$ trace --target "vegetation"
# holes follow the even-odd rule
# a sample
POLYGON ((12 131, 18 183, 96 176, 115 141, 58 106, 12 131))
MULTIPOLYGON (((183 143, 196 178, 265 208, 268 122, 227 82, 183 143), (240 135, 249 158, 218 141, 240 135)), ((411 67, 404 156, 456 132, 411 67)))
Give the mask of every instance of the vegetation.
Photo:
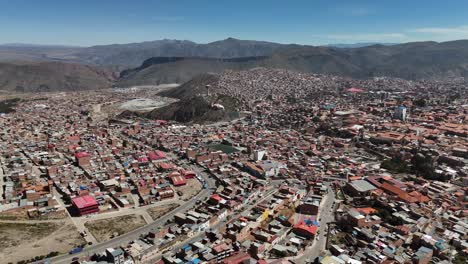
POLYGON ((442 175, 436 173, 435 168, 435 157, 432 156, 428 154, 416 153, 418 154, 414 155, 411 161, 413 167, 413 171, 417 176, 421 176, 426 179, 431 180, 446 181, 449 179, 447 175, 442 174, 442 175))
POLYGON ((234 153, 239 151, 235 148, 231 146, 224 144, 214 144, 209 146, 209 148, 213 150, 219 150, 227 154, 229 154, 234 153))
POLYGON ((396 156, 390 159, 385 160, 381 163, 381 167, 390 171, 397 173, 405 173, 409 172, 409 168, 407 162, 403 159, 401 155, 396 155, 396 156))
POLYGON ((401 218, 397 217, 394 216, 391 211, 387 206, 383 204, 378 201, 374 201, 371 203, 371 207, 376 209, 377 211, 376 215, 380 217, 383 221, 388 223, 394 226, 396 226, 404 224, 401 218))
POLYGON ((26 260, 18 261, 17 264, 23 264, 30 263, 38 261, 45 259, 54 257, 59 255, 60 253, 56 251, 52 251, 46 255, 42 255, 38 256, 35 257, 30 259, 31 260, 26 260))
POLYGON ((419 107, 423 107, 427 106, 427 103, 425 99, 424 98, 420 98, 420 99, 414 101, 414 104, 419 107))
POLYGON ((456 264, 464 264, 468 262, 468 254, 465 253, 460 251, 455 257, 453 260, 453 263, 456 264))
POLYGON ((0 113, 8 113, 16 111, 14 109, 14 107, 22 100, 18 98, 12 98, 14 99, 9 99, 1 101, 0 102, 0 113))

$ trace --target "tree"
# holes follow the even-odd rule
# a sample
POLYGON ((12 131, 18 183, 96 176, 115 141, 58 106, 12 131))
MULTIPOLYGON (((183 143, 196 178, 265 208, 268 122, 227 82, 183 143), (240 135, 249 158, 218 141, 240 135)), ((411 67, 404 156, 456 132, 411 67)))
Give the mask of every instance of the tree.
POLYGON ((401 154, 397 154, 397 155, 390 159, 385 160, 381 163, 381 167, 390 171, 400 173, 404 173, 409 171, 409 169, 407 163, 403 158, 401 154))
POLYGON ((423 107, 427 106, 427 103, 425 99, 423 98, 419 98, 421 99, 416 99, 418 100, 414 101, 414 105, 418 106, 419 107, 423 107))
POLYGON ((417 154, 413 156, 411 162, 413 166, 414 173, 418 176, 422 176, 426 179, 433 180, 448 180, 442 175, 438 175, 435 171, 435 158, 432 156, 427 154, 425 155, 421 153, 417 153, 417 154))

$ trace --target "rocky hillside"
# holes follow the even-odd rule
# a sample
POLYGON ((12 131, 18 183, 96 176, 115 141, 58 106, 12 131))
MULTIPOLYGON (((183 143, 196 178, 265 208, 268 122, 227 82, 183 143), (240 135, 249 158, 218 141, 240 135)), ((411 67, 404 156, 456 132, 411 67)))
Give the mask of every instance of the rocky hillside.
POLYGON ((106 70, 79 64, 73 64, 57 62, 24 62, 20 63, 0 63, 0 90, 15 92, 37 92, 60 91, 93 90, 92 89, 110 88, 114 82, 115 78, 111 72, 106 70))
POLYGON ((123 72, 120 80, 122 85, 169 83, 182 83, 201 73, 219 73, 226 70, 243 70, 255 67, 276 68, 287 69, 307 73, 316 73, 331 74, 356 78, 366 78, 378 76, 388 76, 414 80, 419 79, 434 79, 458 77, 468 77, 468 40, 455 41, 442 43, 430 42, 419 42, 388 46, 382 45, 376 45, 358 48, 339 48, 327 47, 293 46, 282 47, 278 49, 270 56, 254 57, 235 59, 179 58, 168 59, 152 58, 144 62, 140 67, 123 72))

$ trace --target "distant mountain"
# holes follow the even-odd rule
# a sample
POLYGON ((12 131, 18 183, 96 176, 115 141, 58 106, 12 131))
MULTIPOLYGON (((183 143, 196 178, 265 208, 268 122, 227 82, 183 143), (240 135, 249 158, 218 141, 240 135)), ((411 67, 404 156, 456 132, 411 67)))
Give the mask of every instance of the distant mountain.
POLYGON ((145 60, 152 57, 198 57, 221 58, 230 58, 271 55, 276 49, 285 46, 281 44, 259 41, 238 40, 231 38, 206 44, 198 44, 194 42, 183 40, 162 40, 138 43, 96 46, 83 49, 74 54, 80 61, 100 65, 117 65, 129 67, 137 67, 145 60))
POLYGON ((370 46, 376 45, 380 45, 389 46, 397 45, 400 43, 388 43, 370 42, 365 42, 361 43, 343 44, 332 44, 324 45, 328 47, 343 48, 358 48, 370 46))
POLYGON ((441 43, 433 42, 420 42, 401 44, 389 46, 377 45, 348 49, 329 47, 321 47, 290 45, 278 48, 270 56, 253 57, 230 59, 221 59, 190 57, 152 58, 145 61, 140 67, 122 72, 119 84, 124 85, 170 83, 174 82, 181 83, 189 80, 198 74, 210 72, 219 73, 225 70, 240 70, 249 69, 254 67, 281 68, 302 72, 331 74, 347 76, 355 78, 367 78, 377 76, 385 76, 398 77, 406 79, 428 79, 435 78, 468 77, 468 40, 461 40, 441 43))
POLYGON ((73 54, 77 52, 83 48, 77 47, 45 45, 21 44, 15 43, 10 44, 6 44, 0 45, 0 62, 23 61, 56 61, 73 62, 77 62, 79 58, 73 55, 73 54))
POLYGON ((463 77, 468 77, 468 40, 463 40, 439 43, 435 42, 419 42, 391 45, 380 44, 356 48, 342 48, 318 46, 287 45, 267 42, 230 39, 204 44, 198 44, 190 41, 168 40, 119 45, 96 46, 87 48, 44 46, 0 46, 0 61, 30 61, 20 63, 16 62, 0 63, 0 89, 14 91, 60 90, 93 89, 112 85, 125 86, 171 83, 183 83, 200 74, 209 73, 219 73, 226 70, 244 70, 258 67, 287 69, 300 72, 329 74, 359 78, 382 76, 398 77, 406 79, 425 79, 463 77), (138 65, 122 71, 116 79, 111 71, 122 70, 124 65, 138 65))
POLYGON ((51 45, 45 44, 39 44, 21 43, 3 43, 5 44, 0 44, 0 47, 8 47, 27 48, 80 48, 80 46, 62 45, 57 45, 49 44, 51 45))
POLYGON ((15 92, 38 92, 88 90, 106 88, 110 88, 115 78, 111 72, 93 67, 84 65, 55 62, 26 62, 22 63, 0 63, 0 90, 15 92))

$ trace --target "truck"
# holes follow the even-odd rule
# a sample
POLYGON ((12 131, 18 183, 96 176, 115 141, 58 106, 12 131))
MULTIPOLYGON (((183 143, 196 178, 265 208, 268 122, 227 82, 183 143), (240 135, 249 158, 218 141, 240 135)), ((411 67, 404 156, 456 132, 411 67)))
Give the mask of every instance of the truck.
POLYGON ((84 250, 83 249, 82 247, 75 247, 77 248, 73 248, 73 249, 69 251, 69 254, 75 254, 80 252, 84 250))

